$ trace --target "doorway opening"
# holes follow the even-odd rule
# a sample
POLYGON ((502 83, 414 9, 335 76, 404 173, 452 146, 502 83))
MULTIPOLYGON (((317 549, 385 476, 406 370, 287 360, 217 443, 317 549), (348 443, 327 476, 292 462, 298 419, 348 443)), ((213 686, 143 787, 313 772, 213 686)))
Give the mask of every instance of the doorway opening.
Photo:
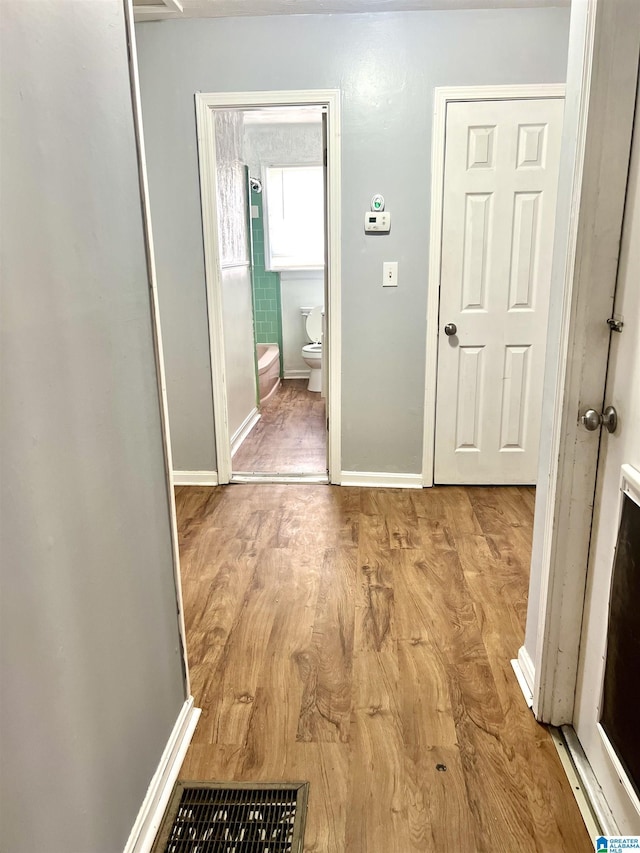
POLYGON ((340 472, 339 437, 339 293, 338 270, 339 199, 338 100, 335 92, 271 93, 196 96, 217 459, 218 483, 251 481, 336 482, 340 472))

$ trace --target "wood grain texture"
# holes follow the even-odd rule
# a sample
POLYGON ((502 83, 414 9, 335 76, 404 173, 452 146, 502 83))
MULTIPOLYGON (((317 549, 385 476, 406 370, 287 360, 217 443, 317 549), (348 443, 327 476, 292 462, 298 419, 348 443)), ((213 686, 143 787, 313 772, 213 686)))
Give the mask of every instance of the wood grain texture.
POLYGON ((276 392, 260 406, 260 419, 237 451, 232 461, 233 473, 312 473, 325 474, 327 470, 327 442, 325 402, 319 393, 307 391, 307 379, 283 380, 276 392))
POLYGON ((527 709, 509 663, 523 641, 533 512, 532 489, 439 487, 420 491, 249 484, 214 488, 182 487, 176 490, 189 655, 195 701, 204 710, 180 777, 253 781, 310 780, 311 786, 305 849, 308 853, 409 853, 413 851, 585 853, 593 849, 549 735, 527 709))

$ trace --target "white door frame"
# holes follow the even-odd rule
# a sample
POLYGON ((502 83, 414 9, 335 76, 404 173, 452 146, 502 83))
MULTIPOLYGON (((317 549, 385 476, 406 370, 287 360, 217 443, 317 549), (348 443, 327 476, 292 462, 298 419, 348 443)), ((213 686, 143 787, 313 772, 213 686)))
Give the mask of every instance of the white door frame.
MULTIPOLYGON (((141 209, 149 288, 151 324, 154 346, 156 373, 159 400, 163 451, 171 536, 172 561, 177 610, 178 629, 181 647, 180 651, 183 671, 185 706, 193 707, 191 692, 182 588, 173 467, 165 373, 153 238, 143 125, 137 53, 133 13, 132 0, 124 0, 124 14, 129 50, 129 66, 133 119, 136 141, 141 209)), ((193 730, 200 712, 192 713, 193 730)))
MULTIPOLYGON (((321 106, 327 108, 327 181, 328 225, 327 242, 328 264, 328 299, 327 312, 328 346, 324 348, 323 358, 328 377, 327 415, 328 419, 328 460, 329 482, 339 485, 341 470, 341 289, 340 284, 341 192, 340 133, 340 90, 293 90, 252 92, 199 93, 195 95, 207 297, 218 482, 224 484, 230 481, 232 470, 229 435, 224 342, 216 186, 216 160, 213 112, 217 109, 243 109, 273 106, 321 106)), ((310 479, 289 477, 293 481, 310 479)))
POLYGON ((563 99, 565 94, 565 84, 525 84, 519 85, 460 87, 436 87, 434 91, 431 178, 431 198, 426 331, 426 354, 422 475, 424 486, 431 487, 434 483, 438 340, 440 286, 442 251, 442 222, 444 191, 444 171, 446 136, 446 118, 448 103, 459 102, 500 100, 563 99))
POLYGON ((572 29, 575 13, 582 21, 580 68, 568 94, 577 110, 577 135, 571 142, 575 147, 568 234, 566 238, 560 349, 553 405, 550 470, 541 473, 548 481, 549 495, 543 518, 535 518, 542 525, 543 543, 539 566, 531 566, 542 575, 534 660, 524 647, 518 655, 533 693, 533 710, 538 720, 556 725, 572 723, 595 488, 599 433, 586 433, 579 423, 579 413, 590 405, 600 410, 603 402, 606 374, 607 319, 613 306, 634 115, 640 44, 640 5, 634 0, 581 0, 572 7, 572 29))

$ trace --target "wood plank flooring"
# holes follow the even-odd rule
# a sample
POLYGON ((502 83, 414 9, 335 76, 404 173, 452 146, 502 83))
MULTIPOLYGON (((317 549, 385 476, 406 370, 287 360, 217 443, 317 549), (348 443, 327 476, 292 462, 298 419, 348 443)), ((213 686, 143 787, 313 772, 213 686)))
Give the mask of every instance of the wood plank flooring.
POLYGON ((181 772, 181 778, 252 781, 311 781, 305 848, 306 853, 411 853, 417 851, 460 853, 588 853, 592 846, 549 735, 527 709, 509 663, 523 641, 534 491, 520 488, 439 488, 420 490, 389 490, 270 484, 176 489, 192 692, 203 713, 181 772))
POLYGON ((307 379, 284 380, 272 397, 261 405, 261 418, 233 457, 232 463, 233 473, 316 473, 325 474, 327 469, 326 452, 326 435, 325 402, 321 395, 307 390, 307 379))

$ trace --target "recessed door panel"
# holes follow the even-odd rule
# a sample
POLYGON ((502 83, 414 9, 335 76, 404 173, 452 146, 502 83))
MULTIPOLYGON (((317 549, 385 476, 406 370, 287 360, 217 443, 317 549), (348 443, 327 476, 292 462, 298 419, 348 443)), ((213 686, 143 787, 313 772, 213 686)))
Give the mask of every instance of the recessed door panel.
POLYGON ((495 126, 479 126, 475 127, 469 127, 468 133, 467 166, 468 169, 489 169, 494 167, 495 126))
POLYGON ((456 429, 456 449, 480 451, 480 418, 482 389, 483 347, 458 347, 458 354, 459 361, 458 370, 457 408, 456 429))
POLYGON ((536 263, 540 246, 539 239, 539 214, 541 202, 541 192, 523 193, 514 194, 513 228, 509 296, 509 309, 525 310, 533 308, 537 269, 536 263))
POLYGON ((527 168, 534 168, 538 169, 545 168, 545 160, 547 133, 548 128, 546 124, 521 124, 518 129, 517 167, 520 169, 527 168))
POLYGON ((529 374, 530 346, 506 346, 504 353, 504 375, 501 418, 501 439, 500 446, 501 450, 520 451, 525 451, 526 412, 529 393, 529 374))
POLYGON ((465 229, 464 233, 462 310, 485 310, 485 295, 488 270, 488 249, 490 241, 491 219, 491 194, 467 194, 466 200, 465 229))

